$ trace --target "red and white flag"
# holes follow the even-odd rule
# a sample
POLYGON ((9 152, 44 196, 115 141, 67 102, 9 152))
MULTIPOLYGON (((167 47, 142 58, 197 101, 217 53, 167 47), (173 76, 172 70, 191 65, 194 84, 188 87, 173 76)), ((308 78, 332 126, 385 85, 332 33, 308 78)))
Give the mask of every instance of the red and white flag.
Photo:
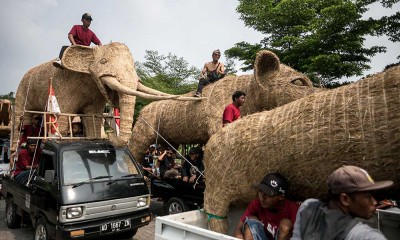
POLYGON ((49 84, 49 91, 48 89, 49 94, 47 107, 46 111, 52 114, 47 115, 47 120, 49 131, 49 133, 54 134, 57 132, 58 132, 58 127, 57 118, 55 114, 57 114, 61 113, 59 105, 55 96, 54 90, 52 86, 52 79, 50 79, 49 84))
MULTIPOLYGON (((115 127, 116 135, 119 136, 120 123, 120 119, 118 118, 116 118, 115 121, 115 127)), ((119 108, 114 108, 113 111, 113 115, 116 116, 120 116, 120 113, 119 108)))

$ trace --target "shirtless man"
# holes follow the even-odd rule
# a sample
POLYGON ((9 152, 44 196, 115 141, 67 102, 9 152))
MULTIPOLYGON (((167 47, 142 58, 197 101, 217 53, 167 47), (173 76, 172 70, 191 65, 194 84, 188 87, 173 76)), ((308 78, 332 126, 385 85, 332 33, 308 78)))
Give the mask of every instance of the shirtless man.
POLYGON ((193 96, 197 97, 201 97, 202 91, 204 87, 205 86, 218 80, 224 77, 225 75, 225 69, 224 64, 218 61, 221 55, 220 50, 219 51, 218 49, 213 51, 212 55, 213 61, 209 62, 205 64, 200 76, 199 81, 198 88, 196 94, 193 96))

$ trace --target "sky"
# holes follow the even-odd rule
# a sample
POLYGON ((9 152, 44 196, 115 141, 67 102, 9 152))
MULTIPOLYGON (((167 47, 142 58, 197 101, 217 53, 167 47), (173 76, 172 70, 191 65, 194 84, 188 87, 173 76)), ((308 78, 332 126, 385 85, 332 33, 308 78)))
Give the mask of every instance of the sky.
MULTIPOLYGON (((0 73, 0 95, 16 91, 19 83, 25 73, 33 67, 57 57, 61 46, 69 44, 67 36, 73 25, 81 24, 81 15, 86 12, 91 13, 93 20, 91 27, 103 44, 114 42, 121 42, 127 45, 130 49, 135 61, 144 62, 145 50, 155 50, 164 55, 171 53, 183 58, 191 65, 201 69, 206 61, 210 61, 212 51, 219 48, 222 52, 232 47, 238 42, 245 41, 253 44, 260 42, 264 36, 251 28, 245 27, 236 10, 239 1, 232 0, 84 0, 2 0, 2 6, 0 10, 0 73)), ((371 73, 380 72, 387 64, 398 62, 396 58, 400 53, 400 44, 390 42, 384 37, 379 38, 368 38, 365 44, 369 46, 378 44, 388 47, 388 53, 379 54, 372 59, 371 70, 365 72, 364 76, 371 73)), ((390 14, 400 10, 400 3, 396 3, 390 10, 382 8, 377 4, 373 5, 365 17, 374 17, 390 14)), ((222 55, 220 61, 224 62, 226 58, 222 55)), ((358 80, 361 76, 349 80, 358 80)))

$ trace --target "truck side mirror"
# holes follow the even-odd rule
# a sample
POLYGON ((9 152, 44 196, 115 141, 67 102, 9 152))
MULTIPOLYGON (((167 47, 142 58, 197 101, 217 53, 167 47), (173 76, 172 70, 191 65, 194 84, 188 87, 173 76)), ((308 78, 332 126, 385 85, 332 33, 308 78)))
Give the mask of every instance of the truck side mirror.
POLYGON ((55 176, 55 170, 46 170, 45 173, 44 181, 48 183, 53 183, 55 176))

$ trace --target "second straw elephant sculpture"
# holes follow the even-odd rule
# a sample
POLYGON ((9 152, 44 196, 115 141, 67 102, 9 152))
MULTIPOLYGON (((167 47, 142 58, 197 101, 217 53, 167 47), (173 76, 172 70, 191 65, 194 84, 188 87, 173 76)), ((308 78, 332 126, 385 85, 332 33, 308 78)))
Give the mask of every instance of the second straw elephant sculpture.
MULTIPOLYGON (((130 143, 130 149, 136 159, 140 160, 148 146, 156 141, 156 130, 169 142, 174 145, 185 143, 187 144, 194 143, 206 143, 210 136, 222 128, 222 114, 225 107, 232 102, 231 96, 237 89, 246 92, 246 101, 243 107, 241 108, 242 116, 265 110, 269 110, 305 96, 318 90, 317 88, 312 87, 311 81, 304 75, 285 65, 281 64, 277 56, 273 53, 269 51, 262 51, 257 54, 254 67, 254 75, 234 76, 227 76, 220 80, 206 87, 203 92, 203 96, 208 98, 199 102, 177 102, 166 100, 152 103, 143 108, 134 127, 130 143)), ((189 96, 195 94, 192 91, 189 96)))
MULTIPOLYGON (((400 165, 400 66, 396 66, 361 81, 329 91, 319 92, 277 108, 247 116, 231 124, 212 136, 206 146, 205 157, 206 178, 205 211, 218 216, 226 216, 231 203, 236 202, 247 203, 256 196, 256 190, 250 186, 259 183, 266 173, 278 171, 287 177, 291 184, 290 195, 299 199, 312 197, 317 198, 327 193, 326 179, 335 169, 343 165, 354 165, 364 168, 377 180, 393 180, 397 185, 392 190, 393 195, 399 195, 400 165)), ((212 219, 210 225, 211 229, 221 232, 226 232, 225 221, 212 219)))

